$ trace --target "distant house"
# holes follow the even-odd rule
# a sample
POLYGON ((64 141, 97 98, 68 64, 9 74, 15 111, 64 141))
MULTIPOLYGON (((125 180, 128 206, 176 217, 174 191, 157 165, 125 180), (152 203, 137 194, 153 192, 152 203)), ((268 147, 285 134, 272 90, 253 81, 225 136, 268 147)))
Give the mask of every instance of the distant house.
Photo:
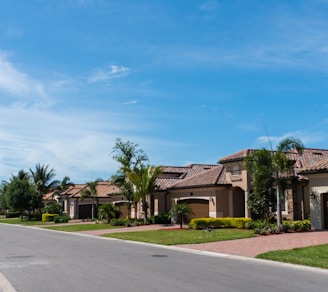
MULTIPOLYGON (((82 201, 82 191, 87 188, 87 184, 76 184, 70 186, 65 190, 59 193, 54 193, 48 194, 44 197, 49 201, 49 198, 51 198, 62 205, 62 211, 70 216, 70 218, 82 219, 91 218, 92 198, 86 198, 82 201)), ((101 181, 98 182, 96 187, 97 191, 97 199, 99 205, 109 202, 117 205, 120 209, 122 217, 127 215, 127 211, 124 203, 124 199, 121 194, 119 187, 116 186, 108 182, 101 181)))

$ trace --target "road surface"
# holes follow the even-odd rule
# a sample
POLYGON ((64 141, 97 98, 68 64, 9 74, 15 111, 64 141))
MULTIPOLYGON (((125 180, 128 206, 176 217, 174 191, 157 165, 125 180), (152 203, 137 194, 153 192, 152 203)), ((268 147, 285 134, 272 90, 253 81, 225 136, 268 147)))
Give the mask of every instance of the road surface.
POLYGON ((222 291, 226 292, 235 291, 252 292, 291 291, 327 291, 327 281, 328 275, 327 270, 300 268, 264 261, 226 256, 214 256, 184 251, 145 244, 139 244, 123 241, 78 234, 58 232, 36 228, 0 224, 0 292, 10 292, 10 284, 17 292, 66 292, 101 291, 130 292, 167 291, 192 292, 222 291))

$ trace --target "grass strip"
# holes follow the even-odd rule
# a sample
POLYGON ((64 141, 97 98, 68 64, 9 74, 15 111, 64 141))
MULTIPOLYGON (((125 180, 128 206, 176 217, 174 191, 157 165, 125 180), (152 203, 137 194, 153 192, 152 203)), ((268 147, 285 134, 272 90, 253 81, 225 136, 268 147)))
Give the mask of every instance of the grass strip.
POLYGON ((249 238, 254 236, 253 230, 225 229, 220 229, 214 230, 210 232, 205 232, 201 230, 174 230, 167 229, 163 230, 142 231, 134 232, 125 232, 106 234, 101 236, 128 240, 167 245, 191 244, 213 242, 227 240, 232 240, 236 239, 249 238))
MULTIPOLYGON (((70 232, 76 232, 82 231, 99 230, 106 229, 119 228, 116 226, 112 226, 108 224, 86 224, 80 223, 78 224, 65 225, 53 226, 47 226, 42 228, 44 228, 54 230, 70 232)), ((122 228, 123 227, 119 226, 120 227, 122 228)))
POLYGON ((315 267, 328 269, 328 244, 320 245, 293 249, 289 250, 285 250, 273 251, 258 255, 257 258, 270 260, 289 263, 315 267))

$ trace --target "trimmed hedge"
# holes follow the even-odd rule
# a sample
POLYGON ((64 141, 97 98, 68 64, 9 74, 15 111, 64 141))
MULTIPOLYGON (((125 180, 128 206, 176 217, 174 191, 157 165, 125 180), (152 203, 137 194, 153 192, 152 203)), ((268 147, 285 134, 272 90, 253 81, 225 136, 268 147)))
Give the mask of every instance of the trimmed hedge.
POLYGON ((214 229, 225 228, 237 228, 241 229, 245 228, 245 224, 253 220, 251 218, 237 217, 226 217, 224 218, 202 218, 192 219, 190 222, 189 226, 194 229, 199 229, 210 228, 214 229))
POLYGON ((54 221, 54 217, 59 214, 51 214, 45 213, 43 214, 42 215, 42 222, 50 222, 54 221))

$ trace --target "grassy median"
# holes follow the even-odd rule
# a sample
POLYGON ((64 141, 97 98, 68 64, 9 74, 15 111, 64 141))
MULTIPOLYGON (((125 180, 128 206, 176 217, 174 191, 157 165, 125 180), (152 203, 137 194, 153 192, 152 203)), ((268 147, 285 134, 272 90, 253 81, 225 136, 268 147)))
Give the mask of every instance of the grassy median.
POLYGON ((165 229, 161 230, 144 231, 132 232, 125 232, 106 234, 102 236, 121 239, 166 245, 191 244, 213 242, 227 240, 240 239, 245 238, 249 238, 254 236, 254 230, 227 229, 218 229, 208 232, 201 230, 196 230, 165 229))

